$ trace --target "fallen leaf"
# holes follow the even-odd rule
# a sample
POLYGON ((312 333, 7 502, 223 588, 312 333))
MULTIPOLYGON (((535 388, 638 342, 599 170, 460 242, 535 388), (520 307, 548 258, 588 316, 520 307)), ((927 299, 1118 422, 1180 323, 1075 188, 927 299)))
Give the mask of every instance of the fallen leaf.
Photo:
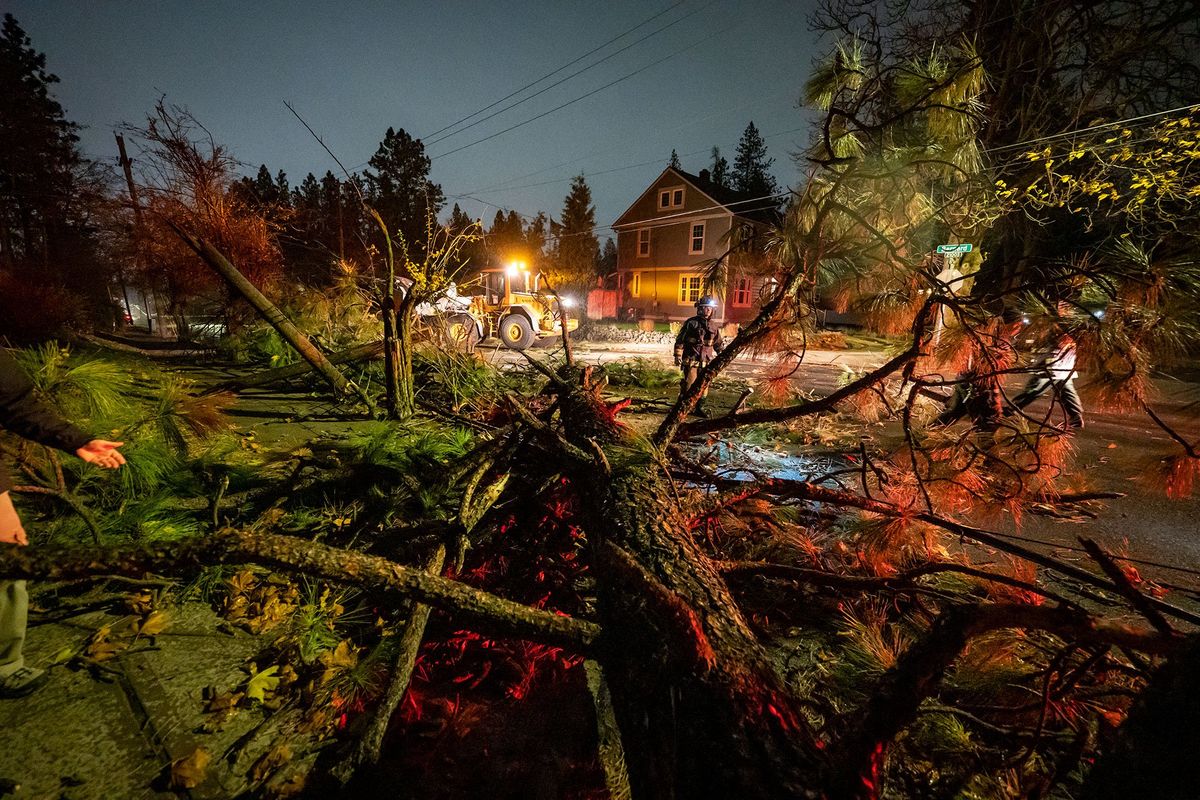
POLYGON ((54 654, 50 663, 55 665, 59 664, 63 664, 71 660, 77 653, 77 648, 66 647, 54 654))
POLYGON ((252 781, 257 782, 264 780, 286 763, 291 760, 293 754, 290 748, 285 744, 278 744, 257 760, 250 770, 250 777, 252 781))
POLYGON ((167 613, 162 611, 153 611, 142 622, 138 630, 139 635, 152 637, 158 635, 166 628, 169 623, 169 619, 167 613))
POLYGON ((211 762, 211 754, 203 747, 197 747, 191 754, 172 763, 170 767, 170 788, 177 790, 193 789, 198 786, 204 779, 208 764, 211 762))
POLYGON ((352 646, 349 640, 342 640, 332 652, 326 654, 322 659, 328 667, 352 668, 357 665, 358 661, 357 653, 352 646))
POLYGON ((1119 446, 1115 443, 1111 442, 1107 445, 1107 449, 1117 449, 1118 447, 1119 446))
POLYGON ((248 699, 263 702, 267 691, 274 691, 278 686, 280 679, 276 674, 279 667, 274 665, 259 672, 253 673, 246 684, 245 694, 248 699))

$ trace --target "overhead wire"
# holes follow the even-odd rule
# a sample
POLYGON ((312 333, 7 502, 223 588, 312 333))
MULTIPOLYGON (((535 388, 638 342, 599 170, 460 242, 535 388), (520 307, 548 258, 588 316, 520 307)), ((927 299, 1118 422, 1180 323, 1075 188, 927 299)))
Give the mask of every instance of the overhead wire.
POLYGON ((625 81, 647 70, 701 45, 718 36, 727 34, 728 30, 718 29, 709 35, 680 49, 583 94, 532 117, 464 145, 442 153, 430 156, 430 160, 436 160, 462 151, 500 136, 534 122, 625 81))
MULTIPOLYGON (((1126 125, 1164 116, 1173 113, 1198 107, 1195 103, 1189 105, 1092 126, 1076 131, 1066 131, 1061 133, 1014 143, 1001 147, 984 149, 980 152, 992 152, 1003 149, 1005 150, 1024 147, 1044 141, 1068 137, 1080 133, 1121 125, 1126 125)), ((505 207, 485 201, 471 193, 463 193, 449 196, 473 200, 503 210, 513 210, 505 207)), ((612 226, 600 225, 589 230, 566 235, 585 235, 604 230, 615 230, 612 226)), ((786 197, 789 193, 776 194, 739 202, 752 202, 763 199, 786 197)), ((723 207, 719 205, 681 213, 675 217, 723 207)), ((644 222, 652 222, 671 218, 669 217, 657 217, 652 220, 635 221, 627 224, 632 226, 644 222)), ((634 165, 607 170, 606 172, 617 171, 634 165)), ((794 131, 786 131, 770 135, 775 136, 794 131)), ((1125 143, 1115 143, 1109 146, 1120 146, 1125 143)), ((507 189, 526 188, 524 187, 503 187, 507 189)), ((518 214, 528 219, 528 215, 518 214)), ((801 127, 793 130, 803 130, 801 127)), ((486 193, 486 191, 474 193, 486 193)))
MULTIPOLYGON (((484 193, 509 188, 509 184, 582 161, 626 149, 627 143, 623 142, 613 147, 587 152, 573 157, 565 161, 506 179, 484 188, 469 190, 469 194, 484 193)), ((666 133, 686 128, 694 128, 699 122, 738 112, 750 106, 772 100, 783 94, 791 94, 794 89, 786 88, 760 97, 756 97, 734 106, 720 109, 698 117, 690 117, 680 124, 659 132, 666 133)), ((709 148, 683 153, 682 157, 700 154, 709 148)), ((781 135, 787 132, 780 132, 763 138, 781 135)), ((645 163, 654 163, 653 159, 645 163)))
POLYGON ((486 111, 549 78, 610 45, 679 6, 683 4, 683 0, 679 0, 671 5, 580 56, 531 82, 511 92, 507 95, 480 109, 438 130, 426 135, 422 139, 429 139, 440 134, 477 115, 486 111))
POLYGON ((644 36, 590 64, 531 94, 467 125, 438 137, 424 140, 425 146, 431 146, 470 129, 528 101, 615 57, 715 4, 719 0, 710 0, 710 2, 693 10, 682 16, 652 31, 644 36))

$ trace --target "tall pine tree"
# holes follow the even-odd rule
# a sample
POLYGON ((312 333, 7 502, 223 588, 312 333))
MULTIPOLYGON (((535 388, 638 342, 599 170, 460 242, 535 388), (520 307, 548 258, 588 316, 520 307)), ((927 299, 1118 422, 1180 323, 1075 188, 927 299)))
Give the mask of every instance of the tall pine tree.
POLYGON ((50 91, 59 78, 46 70, 46 56, 33 49, 32 42, 11 14, 5 14, 0 34, 0 139, 0 266, 9 268, 22 263, 45 269, 56 257, 54 232, 68 226, 71 215, 70 201, 75 193, 75 172, 82 162, 77 149, 77 126, 66 119, 64 110, 50 91))
POLYGON ((77 147, 77 126, 69 121, 51 89, 60 80, 46 69, 46 56, 33 48, 31 41, 12 15, 6 14, 0 27, 0 276, 6 283, 0 291, 0 334, 24 338, 47 335, 64 326, 86 323, 85 314, 107 327, 117 319, 109 294, 109 278, 116 273, 116 261, 100 247, 96 226, 98 218, 111 218, 111 199, 106 178, 99 166, 82 158, 77 147))
POLYGON ((768 157, 765 142, 752 120, 745 130, 738 144, 731 176, 731 185, 733 189, 758 197, 779 194, 779 186, 769 170, 775 159, 768 157))
POLYGON ((565 199, 560 221, 551 223, 552 232, 555 238, 552 261, 551 278, 556 289, 576 293, 584 292, 591 288, 596 276, 596 264, 599 250, 598 239, 595 233, 595 209, 592 203, 591 192, 584 177, 581 173, 573 179, 570 190, 565 199))
POLYGON ((673 147, 670 157, 668 166, 677 170, 681 169, 681 164, 676 150, 673 147))
POLYGON ((367 189, 367 200, 379 213, 395 239, 398 233, 403 236, 413 258, 419 261, 424 247, 428 222, 439 214, 445 201, 441 186, 430 180, 431 163, 420 140, 412 138, 406 131, 389 128, 377 151, 369 161, 369 169, 364 173, 367 189))
POLYGON ((711 164, 709 170, 712 183, 722 188, 729 188, 729 165, 727 160, 720 154, 720 150, 718 146, 713 146, 711 153, 711 164))

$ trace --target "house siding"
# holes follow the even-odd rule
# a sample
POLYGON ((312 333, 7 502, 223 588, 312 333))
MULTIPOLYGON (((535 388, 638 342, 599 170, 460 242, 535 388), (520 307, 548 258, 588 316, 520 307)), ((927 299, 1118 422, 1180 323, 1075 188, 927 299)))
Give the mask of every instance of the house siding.
MULTIPOLYGON (((682 274, 703 273, 705 263, 721 254, 726 246, 726 238, 737 218, 725 208, 713 208, 715 202, 697 188, 669 172, 662 174, 622 217, 617 223, 617 246, 619 286, 621 290, 620 315, 624 318, 652 317, 661 320, 677 321, 686 319, 695 313, 692 302, 679 303, 679 281, 682 274), (659 209, 659 191, 684 185, 684 202, 681 208, 659 209), (692 224, 704 222, 704 250, 699 253, 690 253, 692 224), (638 256, 639 232, 643 228, 650 228, 649 256, 638 256), (634 273, 641 273, 638 297, 631 294, 634 273)), ((752 318, 757 311, 757 288, 760 282, 756 279, 751 307, 732 307, 732 285, 724 297, 718 297, 719 304, 713 315, 718 322, 741 322, 752 318)))

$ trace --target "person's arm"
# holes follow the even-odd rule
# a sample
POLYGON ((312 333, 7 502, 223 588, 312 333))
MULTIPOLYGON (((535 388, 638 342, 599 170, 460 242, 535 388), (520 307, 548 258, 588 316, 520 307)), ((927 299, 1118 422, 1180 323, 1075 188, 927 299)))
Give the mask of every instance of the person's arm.
POLYGON ((118 449, 123 443, 93 438, 63 418, 52 408, 37 398, 33 384, 17 362, 6 350, 0 348, 0 424, 8 430, 29 440, 73 454, 86 462, 106 468, 117 468, 126 462, 118 449))
POLYGON ((674 344, 673 357, 675 366, 680 366, 684 350, 684 343, 689 327, 692 323, 692 319, 688 319, 681 326, 674 344))
POLYGON ((62 418, 56 411, 36 397, 35 387, 12 355, 0 348, 0 424, 9 431, 38 443, 72 453, 82 448, 91 441, 92 437, 62 418))
POLYGON ((719 327, 714 326, 713 348, 715 353, 719 353, 723 351, 725 344, 719 327))

